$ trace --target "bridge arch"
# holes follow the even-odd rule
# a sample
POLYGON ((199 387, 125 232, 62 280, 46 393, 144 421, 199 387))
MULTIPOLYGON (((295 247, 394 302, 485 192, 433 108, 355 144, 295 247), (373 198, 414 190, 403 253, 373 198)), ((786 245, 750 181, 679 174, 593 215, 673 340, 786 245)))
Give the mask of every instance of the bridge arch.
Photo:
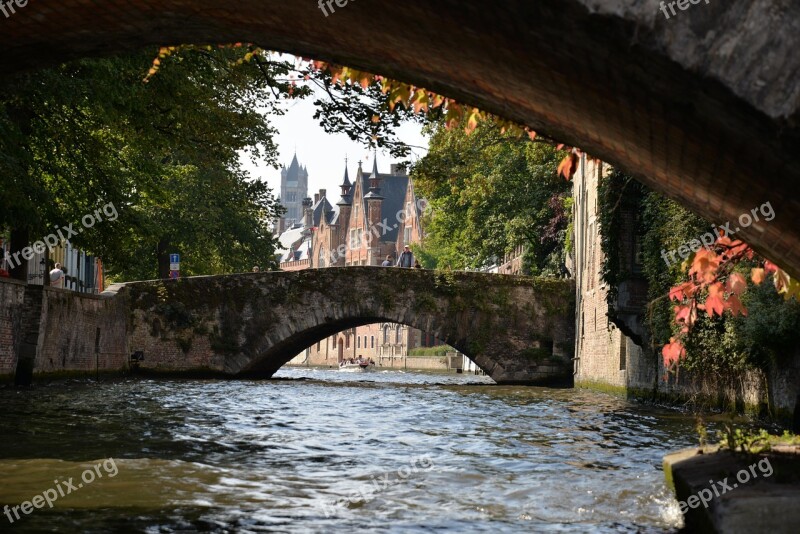
POLYGON ((139 2, 112 2, 36 0, 0 22, 0 71, 4 75, 66 59, 182 42, 252 42, 268 48, 341 63, 412 82, 526 124, 561 141, 576 145, 624 170, 715 223, 734 221, 755 207, 770 201, 778 217, 743 229, 738 235, 800 277, 800 207, 797 192, 800 187, 800 132, 797 119, 800 100, 798 38, 794 22, 800 18, 800 4, 778 0, 734 0, 698 5, 667 19, 653 2, 626 0, 507 0, 500 6, 481 0, 440 0, 434 8, 428 1, 357 0, 324 14, 313 0, 244 0, 234 3, 205 0, 144 0, 139 2))
POLYGON ((211 372, 230 376, 269 377, 307 347, 347 329, 382 322, 394 322, 430 332, 469 357, 498 383, 550 384, 571 379, 574 330, 574 286, 572 282, 486 274, 373 267, 348 267, 288 272, 254 273, 113 285, 106 294, 124 300, 129 311, 127 339, 131 351, 143 354, 142 368, 170 372, 211 372))

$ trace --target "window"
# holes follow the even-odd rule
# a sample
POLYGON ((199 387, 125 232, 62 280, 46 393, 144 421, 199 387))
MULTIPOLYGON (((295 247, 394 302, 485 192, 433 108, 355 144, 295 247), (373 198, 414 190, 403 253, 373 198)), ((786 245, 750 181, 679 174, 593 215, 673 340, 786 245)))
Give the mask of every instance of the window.
POLYGON ((388 325, 384 327, 383 332, 383 344, 388 344, 389 342, 389 327, 388 325))
POLYGON ((619 369, 622 371, 626 370, 627 350, 627 338, 623 335, 620 340, 620 352, 619 350, 620 360, 619 369))
POLYGON ((361 338, 357 336, 357 348, 361 348, 361 342, 360 344, 361 338))
POLYGON ((408 226, 404 226, 404 244, 411 243, 412 232, 412 228, 408 226))
POLYGON ((399 324, 396 328, 395 341, 395 343, 400 344, 402 339, 401 334, 401 327, 399 324))
POLYGON ((363 337, 363 344, 364 348, 367 348, 367 337, 365 334, 363 337))
POLYGON ((370 336, 370 341, 371 343, 370 348, 374 348, 375 344, 375 340, 374 336, 370 336))

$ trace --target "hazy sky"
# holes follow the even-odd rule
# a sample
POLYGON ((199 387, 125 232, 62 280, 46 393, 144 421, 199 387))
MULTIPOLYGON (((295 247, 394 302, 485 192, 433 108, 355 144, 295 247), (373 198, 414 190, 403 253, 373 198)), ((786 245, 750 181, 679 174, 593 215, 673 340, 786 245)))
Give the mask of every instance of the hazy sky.
MULTIPOLYGON (((280 164, 289 166, 296 150, 299 162, 308 168, 309 176, 309 196, 313 198, 314 193, 322 188, 327 189, 327 196, 333 205, 339 200, 340 188, 345 166, 345 157, 349 158, 349 167, 351 180, 358 167, 358 161, 362 159, 365 168, 371 169, 373 156, 367 146, 351 141, 346 134, 331 135, 326 133, 313 118, 315 110, 313 103, 315 99, 313 95, 305 99, 287 102, 286 115, 271 118, 271 122, 278 132, 276 139, 280 154, 279 159, 280 164)), ((280 170, 264 165, 254 166, 247 157, 242 159, 245 167, 256 178, 265 179, 273 190, 276 197, 280 195, 280 170)), ((406 124, 399 130, 401 140, 411 145, 427 147, 427 140, 421 133, 421 126, 416 124, 406 124)), ((390 164, 401 161, 390 157, 388 153, 378 152, 379 171, 389 173, 390 164)), ((410 159, 417 159, 424 156, 424 151, 416 149, 410 159)))

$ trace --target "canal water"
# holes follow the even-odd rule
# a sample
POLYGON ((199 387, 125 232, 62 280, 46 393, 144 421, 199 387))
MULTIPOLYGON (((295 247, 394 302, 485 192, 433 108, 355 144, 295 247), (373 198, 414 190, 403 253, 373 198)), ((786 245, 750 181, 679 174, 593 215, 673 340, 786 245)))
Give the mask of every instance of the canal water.
POLYGON ((663 454, 696 443, 692 419, 679 413, 641 406, 594 392, 494 385, 487 377, 384 372, 357 375, 311 369, 282 369, 272 381, 159 381, 143 380, 58 382, 28 390, 0 389, 3 413, 0 425, 0 505, 17 506, 39 494, 51 498, 18 518, 0 515, 0 531, 35 532, 433 532, 672 532, 682 526, 677 504, 665 485, 661 465, 663 454))

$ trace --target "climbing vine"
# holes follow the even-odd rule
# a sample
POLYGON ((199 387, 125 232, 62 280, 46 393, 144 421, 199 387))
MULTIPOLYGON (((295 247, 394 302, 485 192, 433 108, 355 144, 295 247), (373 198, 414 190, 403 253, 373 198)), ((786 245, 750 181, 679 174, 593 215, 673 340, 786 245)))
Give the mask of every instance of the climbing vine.
POLYGON ((624 247, 622 225, 625 212, 641 213, 637 229, 642 251, 642 273, 647 281, 649 302, 644 322, 653 346, 663 346, 664 366, 675 372, 679 366, 708 378, 730 377, 752 368, 766 369, 800 345, 800 303, 782 298, 796 295, 795 283, 772 264, 756 254, 744 243, 720 236, 710 250, 702 248, 685 260, 665 261, 665 252, 673 250, 707 232, 710 224, 674 202, 638 183, 616 169, 602 179, 599 186, 599 211, 601 246, 605 259, 600 274, 609 287, 609 303, 613 309, 618 285, 632 276, 622 259, 624 247), (762 282, 771 275, 778 293, 762 282))
POLYGON ((616 169, 612 169, 610 173, 600 178, 598 186, 598 227, 603 258, 600 271, 600 277, 608 285, 607 300, 612 309, 617 299, 619 284, 632 275, 622 257, 624 247, 622 242, 624 218, 624 211, 636 213, 640 211, 644 192, 642 185, 616 169))

